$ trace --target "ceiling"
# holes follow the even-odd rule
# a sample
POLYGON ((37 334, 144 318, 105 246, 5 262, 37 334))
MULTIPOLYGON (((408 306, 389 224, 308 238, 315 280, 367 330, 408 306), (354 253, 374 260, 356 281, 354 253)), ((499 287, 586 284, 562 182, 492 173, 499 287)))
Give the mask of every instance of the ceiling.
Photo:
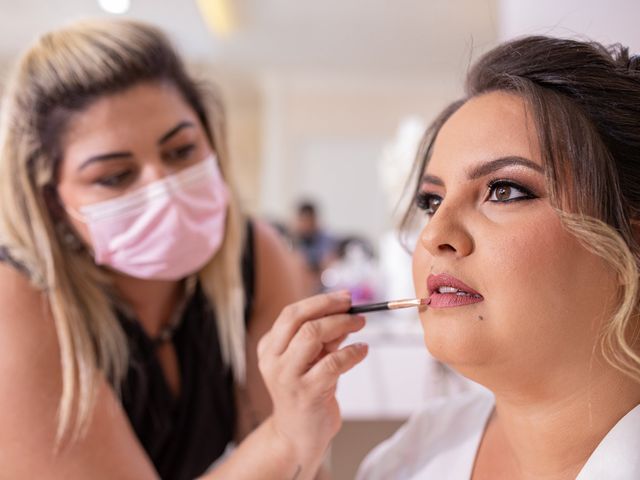
MULTIPOLYGON (((238 29, 229 38, 218 38, 207 29, 194 0, 131 0, 132 6, 128 16, 155 23, 170 33, 182 51, 193 61, 223 65, 247 70, 290 69, 347 70, 373 72, 423 73, 435 70, 458 70, 462 63, 466 64, 472 51, 485 49, 494 44, 497 38, 496 0, 331 0, 315 1, 293 0, 231 0, 239 23, 238 29)), ((0 0, 0 33, 0 59, 12 59, 40 33, 84 17, 104 16, 96 0, 0 0)))

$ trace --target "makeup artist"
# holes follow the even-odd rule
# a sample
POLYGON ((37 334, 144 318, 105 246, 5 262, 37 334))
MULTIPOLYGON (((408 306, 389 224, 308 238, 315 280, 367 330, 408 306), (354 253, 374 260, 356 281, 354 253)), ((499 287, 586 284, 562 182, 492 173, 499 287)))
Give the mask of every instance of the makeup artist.
POLYGON ((228 479, 312 478, 340 421, 332 394, 338 375, 362 359, 367 349, 358 346, 336 351, 342 337, 363 325, 361 318, 346 315, 329 318, 321 351, 310 350, 310 329, 293 351, 282 351, 304 319, 349 308, 349 295, 325 296, 285 310, 262 360, 278 406, 274 412, 257 364, 257 342, 281 311, 299 297, 295 270, 277 235, 263 224, 249 220, 240 209, 231 180, 223 130, 223 114, 217 101, 207 110, 202 94, 161 31, 136 22, 111 20, 81 23, 45 35, 22 57, 5 92, 0 123, 0 460, 3 478, 192 479, 197 476, 228 479), (204 473, 232 441, 239 445, 220 466, 204 473), (290 439, 299 437, 300 455, 291 455, 290 439), (313 441, 304 441, 305 428, 314 430, 313 441), (309 371, 309 350, 317 364, 309 371))

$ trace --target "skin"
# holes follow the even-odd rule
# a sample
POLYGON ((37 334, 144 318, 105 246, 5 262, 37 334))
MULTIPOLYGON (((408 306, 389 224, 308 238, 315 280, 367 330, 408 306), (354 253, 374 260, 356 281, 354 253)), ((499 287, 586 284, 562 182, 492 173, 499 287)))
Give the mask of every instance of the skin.
POLYGON ((598 347, 598 332, 614 311, 617 280, 610 268, 599 258, 589 252, 563 228, 547 197, 541 157, 537 145, 535 128, 521 98, 504 92, 494 92, 470 99, 444 124, 435 142, 432 156, 423 174, 420 190, 429 205, 440 203, 434 213, 429 213, 413 256, 413 275, 417 297, 428 296, 426 281, 429 274, 450 273, 483 295, 483 302, 452 308, 428 308, 420 313, 427 348, 437 358, 492 390, 496 397, 496 408, 488 423, 476 459, 473 478, 555 479, 574 478, 600 441, 622 416, 640 402, 640 387, 605 362, 598 347), (532 165, 492 165, 501 169, 478 171, 479 167, 505 157, 519 157, 532 165), (520 185, 500 192, 487 186, 493 179, 506 179, 520 185), (470 179, 474 170, 481 175, 470 179))
MULTIPOLYGON (((199 162, 212 152, 204 130, 194 112, 173 87, 161 84, 155 85, 142 84, 134 87, 122 94, 98 99, 83 112, 72 117, 62 139, 64 155, 59 174, 58 193, 62 204, 71 214, 65 217, 86 246, 91 247, 91 239, 87 225, 78 218, 80 207, 110 199, 135 190, 199 162)), ((119 291, 133 308, 148 336, 155 337, 167 323, 182 294, 181 282, 144 280, 112 271, 110 272, 119 291)), ((157 351, 169 385, 175 394, 179 394, 180 384, 176 353, 172 343, 166 343, 157 351)))
MULTIPOLYGON (((347 334, 362 327, 362 319, 342 314, 351 305, 348 295, 324 295, 301 306, 291 306, 300 296, 299 271, 276 233, 258 221, 255 229, 256 287, 253 311, 247 334, 247 385, 237 391, 238 422, 235 436, 241 445, 224 464, 203 478, 313 478, 340 420, 333 394, 338 376, 363 358, 367 350, 361 347, 337 348, 347 334), (306 427, 319 434, 312 440, 300 443, 295 436, 306 427), (266 336, 278 315, 280 324, 290 325, 266 336), (258 359, 258 345, 263 336, 272 340, 262 343, 262 354, 258 359), (267 386, 258 368, 259 362, 266 370, 267 386), (271 396, 280 407, 272 413, 271 396), (302 388, 311 381, 313 388, 302 388), (263 421, 254 431, 255 422, 263 421)), ((47 297, 33 288, 23 274, 5 264, 0 264, 0 424, 0 463, 7 478, 95 478, 150 479, 158 476, 136 437, 117 398, 104 379, 100 379, 98 398, 86 436, 55 454, 53 449, 56 425, 56 411, 62 388, 59 347, 47 297)), ((83 111, 73 115, 61 141, 63 153, 58 189, 60 200, 66 211, 77 212, 81 206, 113 198, 177 172, 204 159, 213 150, 195 113, 171 84, 142 83, 116 94, 99 98, 83 111)), ((112 281, 134 311, 145 331, 152 337, 165 325, 181 296, 182 282, 140 280, 111 270, 112 281)), ((159 349, 158 357, 173 393, 180 394, 180 380, 176 353, 170 342, 159 349)), ((91 240, 86 225, 70 214, 67 219, 83 242, 91 249, 91 240)))

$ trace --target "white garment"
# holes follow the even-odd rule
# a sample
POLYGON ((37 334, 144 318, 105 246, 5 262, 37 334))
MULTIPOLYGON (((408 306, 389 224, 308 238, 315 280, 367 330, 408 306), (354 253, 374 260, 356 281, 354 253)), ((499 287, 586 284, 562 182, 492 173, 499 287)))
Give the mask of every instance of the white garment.
MULTIPOLYGON (((361 465, 355 480, 469 480, 483 433, 495 402, 493 395, 485 389, 475 389, 456 396, 438 399, 431 402, 418 412, 390 438, 371 451, 361 465)), ((597 447, 583 467, 576 480, 640 480, 640 404, 626 414, 609 432, 597 447)))

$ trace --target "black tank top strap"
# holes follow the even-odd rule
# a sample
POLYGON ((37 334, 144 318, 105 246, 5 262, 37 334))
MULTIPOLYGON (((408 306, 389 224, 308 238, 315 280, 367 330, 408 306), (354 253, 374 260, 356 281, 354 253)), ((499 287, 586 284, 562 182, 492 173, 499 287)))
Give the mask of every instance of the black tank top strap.
POLYGON ((248 220, 246 225, 245 242, 244 250, 242 258, 242 273, 245 296, 245 308, 244 312, 245 320, 245 325, 248 326, 252 312, 255 293, 255 227, 252 220, 248 220))

